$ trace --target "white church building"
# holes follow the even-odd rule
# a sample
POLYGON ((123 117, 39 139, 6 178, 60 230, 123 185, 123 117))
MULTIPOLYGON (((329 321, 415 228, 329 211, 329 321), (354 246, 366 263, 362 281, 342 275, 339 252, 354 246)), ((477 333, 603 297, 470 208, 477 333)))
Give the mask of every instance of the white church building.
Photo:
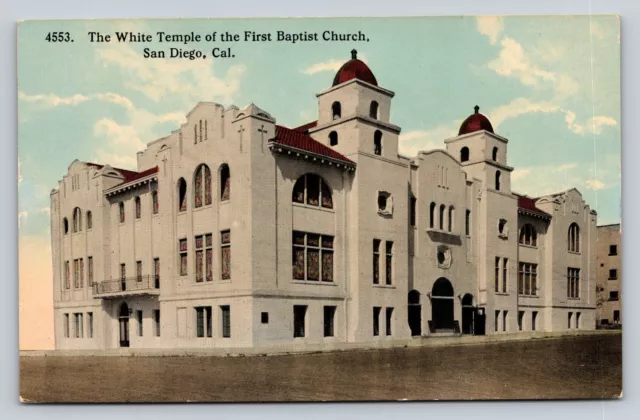
POLYGON ((148 144, 137 156, 137 172, 75 160, 51 194, 51 229, 56 349, 163 348, 231 348, 407 339, 413 336, 506 334, 595 328, 596 290, 596 215, 576 189, 534 198, 512 192, 507 139, 495 133, 489 120, 477 108, 462 124, 457 137, 445 140, 446 150, 422 151, 413 159, 398 154, 399 127, 390 120, 393 92, 379 86, 374 74, 353 52, 327 89, 318 94, 318 120, 293 129, 276 124, 276 117, 252 104, 243 109, 201 101, 186 116, 186 122, 177 130, 148 144))

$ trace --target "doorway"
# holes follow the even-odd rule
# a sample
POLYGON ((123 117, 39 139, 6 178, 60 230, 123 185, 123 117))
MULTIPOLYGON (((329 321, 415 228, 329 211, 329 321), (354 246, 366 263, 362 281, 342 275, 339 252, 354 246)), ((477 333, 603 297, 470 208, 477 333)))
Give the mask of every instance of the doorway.
POLYGON ((445 278, 439 278, 434 284, 431 295, 432 315, 432 321, 433 327, 436 332, 439 330, 454 330, 454 290, 449 280, 445 278))
POLYGON ((468 293, 463 296, 461 304, 462 308, 462 334, 474 334, 474 316, 475 310, 473 306, 473 295, 468 293))
POLYGON ((129 309, 127 304, 124 302, 120 305, 119 316, 119 331, 120 347, 129 347, 130 344, 129 339, 129 309))
POLYGON ((421 336, 421 316, 420 293, 416 290, 411 290, 408 295, 408 322, 411 332, 411 336, 421 336))

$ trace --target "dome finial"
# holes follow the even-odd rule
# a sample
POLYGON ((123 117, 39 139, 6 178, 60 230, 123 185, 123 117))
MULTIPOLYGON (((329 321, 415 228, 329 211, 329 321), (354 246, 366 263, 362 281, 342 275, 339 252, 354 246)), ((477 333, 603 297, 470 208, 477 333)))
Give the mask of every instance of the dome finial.
POLYGON ((355 60, 356 58, 357 60, 357 51, 356 49, 352 49, 351 52, 351 58, 355 60))
POLYGON ((477 105, 476 104, 474 108, 475 114, 478 114, 479 112, 480 107, 477 105))

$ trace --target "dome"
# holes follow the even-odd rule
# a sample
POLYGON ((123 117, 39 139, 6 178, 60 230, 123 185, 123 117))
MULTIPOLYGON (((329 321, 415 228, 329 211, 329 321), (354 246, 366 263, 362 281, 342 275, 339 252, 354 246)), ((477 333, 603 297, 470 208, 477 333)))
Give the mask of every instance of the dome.
POLYGON ((484 130, 489 132, 494 133, 492 125, 488 118, 482 114, 479 113, 479 106, 476 105, 474 108, 475 112, 471 115, 461 124, 458 135, 462 135, 467 134, 478 131, 484 130))
POLYGON ((353 79, 358 79, 365 82, 377 86, 377 81, 371 70, 369 68, 365 63, 357 58, 357 52, 355 49, 351 51, 351 60, 348 61, 339 69, 334 78, 332 87, 353 79))

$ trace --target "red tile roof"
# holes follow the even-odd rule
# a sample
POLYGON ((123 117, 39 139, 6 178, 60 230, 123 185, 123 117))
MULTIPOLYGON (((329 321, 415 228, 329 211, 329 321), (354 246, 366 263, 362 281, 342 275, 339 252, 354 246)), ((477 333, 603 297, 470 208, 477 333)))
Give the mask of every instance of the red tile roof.
POLYGON ((305 124, 298 127, 294 128, 295 131, 297 131, 305 133, 310 129, 316 127, 318 122, 317 123, 317 120, 305 124))
MULTIPOLYGON (((114 167, 113 169, 119 172, 124 176, 124 180, 119 184, 109 189, 112 190, 117 189, 122 186, 129 183, 139 179, 145 178, 145 177, 158 172, 159 170, 158 166, 156 166, 140 172, 132 171, 114 167)), ((100 169, 104 167, 104 165, 94 163, 90 162, 84 162, 88 165, 100 169)))
POLYGON ((518 206, 519 210, 522 210, 528 212, 533 213, 546 218, 550 218, 552 216, 536 207, 535 203, 537 200, 536 198, 532 198, 518 194, 514 194, 518 199, 518 206))
POLYGON ((331 148, 315 140, 310 136, 299 131, 278 125, 276 127, 276 137, 269 142, 279 145, 286 149, 305 152, 309 153, 313 155, 322 156, 346 165, 352 167, 357 166, 354 162, 331 148))

